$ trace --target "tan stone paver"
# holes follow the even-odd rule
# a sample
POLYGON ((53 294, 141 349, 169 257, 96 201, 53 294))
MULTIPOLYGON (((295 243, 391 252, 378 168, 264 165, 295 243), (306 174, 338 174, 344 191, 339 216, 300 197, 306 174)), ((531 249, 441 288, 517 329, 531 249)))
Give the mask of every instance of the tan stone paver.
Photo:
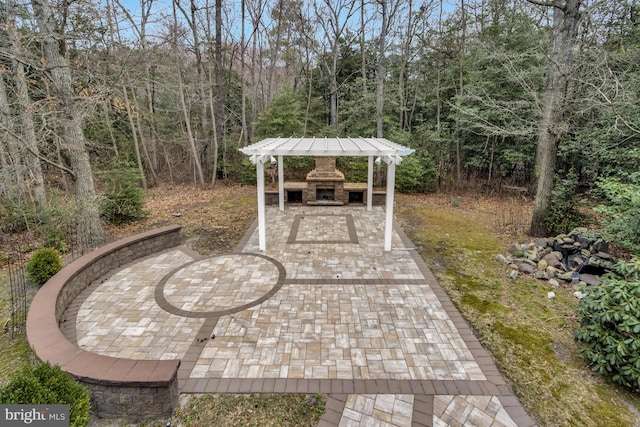
POLYGON ((202 323, 202 319, 187 318, 171 314, 161 309, 154 301, 154 291, 160 279, 174 269, 194 259, 179 249, 173 249, 147 258, 135 264, 116 271, 86 298, 78 312, 76 323, 77 342, 80 347, 102 355, 135 359, 172 359, 181 358, 188 349, 202 323))
POLYGON ((391 251, 383 252, 384 210, 377 206, 369 213, 363 206, 325 207, 290 206, 282 213, 274 207, 267 208, 267 251, 258 252, 257 230, 251 229, 236 253, 201 258, 182 246, 156 254, 113 272, 86 294, 76 316, 76 339, 80 347, 100 354, 137 359, 182 359, 179 377, 181 392, 323 392, 333 396, 320 425, 360 426, 533 425, 490 360, 404 235, 394 232, 391 251))
POLYGON ((434 426, 481 426, 504 427, 516 427, 517 425, 506 412, 498 398, 494 396, 438 395, 434 401, 434 426))

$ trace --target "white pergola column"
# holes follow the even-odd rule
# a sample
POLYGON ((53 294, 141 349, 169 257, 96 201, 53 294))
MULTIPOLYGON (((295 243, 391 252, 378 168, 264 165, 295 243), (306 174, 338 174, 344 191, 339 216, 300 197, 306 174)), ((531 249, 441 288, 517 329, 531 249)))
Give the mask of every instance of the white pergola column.
POLYGON ((278 182, 279 204, 279 210, 284 211, 284 183, 283 160, 283 156, 278 154, 278 182))
POLYGON ((372 211, 373 189, 373 182, 374 156, 368 156, 368 164, 367 187, 367 211, 372 211))
POLYGON ((401 162, 402 158, 399 156, 386 156, 383 159, 388 166, 387 171, 386 196, 385 209, 385 228, 384 251, 391 251, 392 236, 393 228, 394 193, 395 187, 395 166, 401 162))
POLYGON ((256 164, 257 184, 258 219, 259 250, 264 252, 266 249, 266 224, 265 201, 264 165, 265 156, 251 156, 251 161, 256 164))

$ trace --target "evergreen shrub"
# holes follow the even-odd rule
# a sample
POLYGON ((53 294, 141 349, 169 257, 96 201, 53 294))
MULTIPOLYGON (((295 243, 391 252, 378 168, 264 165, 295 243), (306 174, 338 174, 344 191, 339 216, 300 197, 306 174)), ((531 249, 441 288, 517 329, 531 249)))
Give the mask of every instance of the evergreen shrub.
POLYGON ((13 376, 9 383, 0 389, 0 403, 5 404, 70 404, 70 426, 88 426, 90 408, 89 393, 86 388, 71 378, 57 366, 52 366, 45 362, 32 369, 29 365, 13 376))
POLYGON ((26 203, 17 203, 7 198, 3 198, 0 202, 0 227, 4 232, 11 233, 18 233, 26 231, 32 226, 37 216, 34 208, 26 203))
POLYGON ((48 207, 40 214, 40 223, 38 229, 43 238, 43 245, 46 247, 54 248, 62 253, 66 252, 69 248, 70 242, 69 232, 75 227, 75 207, 73 202, 66 201, 62 201, 51 194, 49 197, 48 207))
POLYGON ((52 248, 41 248, 28 261, 25 268, 28 279, 36 284, 41 286, 62 269, 63 265, 62 259, 58 251, 52 248))
POLYGON ((121 225, 143 219, 149 214, 143 209, 145 200, 144 190, 140 186, 141 178, 137 169, 129 161, 123 160, 115 160, 107 171, 101 173, 100 175, 104 181, 105 189, 105 193, 101 200, 101 205, 102 213, 106 220, 117 225, 121 225))
POLYGON ((575 200, 575 195, 578 184, 578 175, 572 169, 564 179, 557 179, 552 194, 552 198, 551 205, 544 220, 547 230, 550 235, 556 235, 569 232, 575 228, 587 226, 592 220, 590 216, 580 211, 575 200))
POLYGON ((615 271, 602 276, 602 285, 586 287, 584 298, 577 305, 576 311, 579 319, 579 327, 575 334, 575 339, 586 345, 580 351, 596 372, 609 377, 614 382, 634 390, 640 390, 640 260, 635 258, 628 262, 621 262, 616 265, 615 271))
POLYGON ((609 238, 619 243, 629 249, 635 252, 640 252, 640 174, 632 175, 627 183, 615 178, 606 178, 599 181, 597 185, 607 199, 607 203, 597 206, 594 210, 602 215, 602 221, 609 238))

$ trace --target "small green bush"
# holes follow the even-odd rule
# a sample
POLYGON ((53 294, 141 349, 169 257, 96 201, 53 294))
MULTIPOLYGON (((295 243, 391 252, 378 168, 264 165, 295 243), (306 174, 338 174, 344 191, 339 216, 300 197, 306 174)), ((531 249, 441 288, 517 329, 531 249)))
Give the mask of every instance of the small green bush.
POLYGON ((586 288, 586 295, 579 303, 576 309, 580 324, 575 336, 576 340, 586 345, 580 352, 590 363, 594 371, 609 377, 616 383, 634 390, 640 390, 640 261, 636 257, 630 262, 621 262, 616 265, 615 272, 603 276, 601 285, 586 288))
POLYGON ((88 390, 70 377, 58 367, 46 363, 39 365, 33 369, 27 366, 13 377, 8 384, 0 389, 0 403, 5 404, 70 404, 70 426, 87 426, 89 419, 90 404, 88 390))
POLYGON ((140 186, 141 179, 138 170, 130 162, 122 160, 117 160, 111 164, 109 170, 101 173, 100 175, 104 181, 105 189, 105 193, 101 201, 101 205, 102 213, 106 220, 114 224, 119 225, 125 224, 145 218, 149 213, 143 209, 145 200, 144 190, 140 186))
POLYGON ((28 279, 38 285, 42 285, 63 268, 63 264, 62 259, 58 251, 52 248, 44 248, 38 250, 29 260, 26 266, 26 271, 28 279))

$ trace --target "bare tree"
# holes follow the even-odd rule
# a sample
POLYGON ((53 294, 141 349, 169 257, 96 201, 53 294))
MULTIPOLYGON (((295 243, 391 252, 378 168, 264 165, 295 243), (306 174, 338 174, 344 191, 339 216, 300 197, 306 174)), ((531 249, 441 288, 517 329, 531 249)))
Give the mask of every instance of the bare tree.
POLYGON ((96 245, 105 242, 105 237, 100 218, 100 210, 98 205, 89 155, 86 145, 83 129, 84 119, 86 111, 81 98, 74 91, 71 69, 61 50, 61 44, 64 50, 64 41, 59 30, 55 27, 56 20, 49 4, 46 0, 31 0, 34 15, 39 28, 46 62, 56 98, 65 151, 67 152, 70 164, 74 174, 74 182, 75 194, 81 207, 77 218, 79 235, 96 245))
POLYGON ((350 20, 357 10, 355 2, 348 0, 341 0, 335 1, 323 0, 321 5, 315 5, 316 9, 317 20, 323 30, 324 44, 323 42, 324 51, 316 53, 322 60, 322 65, 329 79, 330 109, 330 124, 333 129, 337 129, 338 121, 338 93, 339 89, 338 80, 338 69, 341 43, 350 44, 349 29, 350 20))
POLYGON ((533 235, 546 235, 546 227, 544 221, 551 203, 557 153, 562 137, 566 134, 565 117, 565 110, 567 91, 573 68, 573 56, 577 44, 578 28, 581 17, 580 8, 583 0, 552 0, 546 1, 528 0, 530 3, 553 8, 552 43, 547 71, 546 83, 542 103, 542 114, 539 124, 535 168, 537 180, 534 208, 529 233, 533 235))
POLYGON ((191 126, 191 120, 184 93, 185 89, 183 82, 181 66, 181 59, 179 54, 180 50, 178 47, 178 34, 179 26, 177 17, 176 2, 173 2, 173 17, 174 21, 173 36, 172 42, 175 55, 178 89, 178 93, 183 121, 185 127, 186 135, 193 159, 196 175, 197 184, 203 189, 206 187, 204 176, 196 143, 191 126))
POLYGON ((376 136, 381 139, 384 135, 383 126, 384 90, 386 67, 386 57, 385 53, 386 49, 386 38, 389 27, 388 23, 389 21, 388 0, 377 0, 380 7, 381 21, 378 50, 378 59, 376 81, 376 136))
POLYGON ((39 157, 39 151, 32 110, 33 111, 31 99, 29 95, 27 82, 22 61, 25 56, 15 27, 15 4, 13 0, 8 0, 6 4, 7 20, 7 30, 10 47, 12 53, 11 64, 11 71, 15 88, 16 98, 21 125, 21 142, 25 149, 22 153, 23 160, 28 166, 27 172, 32 178, 27 182, 34 182, 30 189, 33 195, 36 207, 42 209, 46 206, 47 200, 42 169, 39 157))

